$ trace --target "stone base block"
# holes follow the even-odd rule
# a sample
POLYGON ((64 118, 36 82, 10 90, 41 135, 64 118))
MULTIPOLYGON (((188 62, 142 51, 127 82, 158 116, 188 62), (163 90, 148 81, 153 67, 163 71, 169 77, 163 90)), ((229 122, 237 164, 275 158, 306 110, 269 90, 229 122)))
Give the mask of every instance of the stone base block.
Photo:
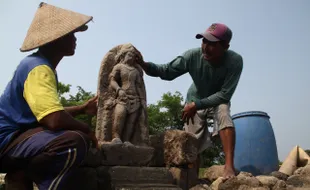
MULTIPOLYGON (((97 169, 97 176, 99 180, 99 189, 117 189, 115 188, 131 185, 132 188, 138 185, 142 186, 147 184, 152 185, 159 186, 173 185, 173 179, 171 174, 167 168, 143 167, 136 167, 118 166, 110 167, 106 166, 102 166, 97 169)), ((151 185, 147 187, 152 187, 151 185)))
POLYGON ((198 140, 193 134, 180 130, 168 130, 161 134, 150 136, 150 145, 155 148, 154 156, 151 162, 151 166, 161 166, 165 165, 176 166, 181 166, 194 163, 196 161, 198 153, 197 150, 198 144, 198 140))
POLYGON ((99 151, 95 149, 91 149, 86 159, 82 165, 88 167, 111 166, 148 166, 153 156, 154 150, 154 148, 152 147, 139 146, 135 146, 131 144, 103 144, 101 147, 101 151, 99 151))
POLYGON ((184 190, 187 190, 197 185, 199 181, 198 177, 197 168, 182 168, 172 167, 171 166, 170 171, 174 179, 174 183, 184 190))
POLYGON ((147 166, 150 162, 153 156, 154 150, 155 149, 151 147, 133 146, 135 145, 125 144, 104 144, 100 147, 102 148, 103 158, 101 164, 107 166, 147 166))

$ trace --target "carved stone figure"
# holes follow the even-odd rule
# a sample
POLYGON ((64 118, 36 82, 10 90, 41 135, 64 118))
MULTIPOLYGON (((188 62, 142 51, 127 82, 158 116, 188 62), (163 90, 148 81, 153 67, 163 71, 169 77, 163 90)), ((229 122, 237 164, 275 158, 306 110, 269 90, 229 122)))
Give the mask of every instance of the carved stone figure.
POLYGON ((96 135, 100 143, 112 143, 119 144, 125 142, 129 142, 135 145, 147 145, 149 134, 146 111, 146 95, 142 69, 138 63, 142 61, 142 57, 135 47, 131 44, 124 44, 115 47, 107 53, 102 62, 99 75, 98 93, 99 97, 98 102, 98 109, 96 131, 96 135))

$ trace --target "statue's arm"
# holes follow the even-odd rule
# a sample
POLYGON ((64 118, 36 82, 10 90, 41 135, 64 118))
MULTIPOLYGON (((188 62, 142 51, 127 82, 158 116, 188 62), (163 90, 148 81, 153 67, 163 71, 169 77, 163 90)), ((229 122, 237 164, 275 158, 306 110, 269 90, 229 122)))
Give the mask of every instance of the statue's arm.
POLYGON ((120 88, 119 83, 118 83, 120 80, 121 79, 120 74, 120 69, 117 64, 113 69, 110 75, 110 85, 112 88, 113 89, 116 91, 118 91, 120 88))

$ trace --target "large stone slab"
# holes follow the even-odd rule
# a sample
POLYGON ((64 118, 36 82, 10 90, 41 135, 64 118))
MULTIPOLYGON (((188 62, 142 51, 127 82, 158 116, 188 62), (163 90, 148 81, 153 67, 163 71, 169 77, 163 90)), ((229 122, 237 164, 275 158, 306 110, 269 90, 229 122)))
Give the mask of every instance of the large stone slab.
POLYGON ((174 181, 172 176, 168 168, 146 167, 140 167, 118 166, 110 167, 106 166, 102 166, 97 169, 97 176, 99 180, 99 189, 114 189, 118 187, 132 185, 143 185, 147 184, 152 185, 156 188, 156 184, 161 186, 166 185, 173 185, 174 181))
POLYGON ((154 156, 151 162, 150 166, 182 166, 194 163, 197 159, 198 152, 197 151, 198 144, 198 140, 193 134, 180 130, 167 130, 161 134, 153 136, 150 136, 150 146, 155 148, 154 156))
POLYGON ((90 150, 82 166, 90 167, 109 166, 148 166, 153 156, 154 151, 154 147, 139 146, 135 146, 131 144, 123 143, 125 144, 103 144, 100 151, 93 149, 90 150))
POLYGON ((123 144, 103 144, 101 147, 103 155, 102 163, 100 164, 107 166, 107 165, 112 166, 148 166, 153 156, 154 148, 150 147, 142 146, 135 146, 131 144, 127 144, 125 143, 123 144))

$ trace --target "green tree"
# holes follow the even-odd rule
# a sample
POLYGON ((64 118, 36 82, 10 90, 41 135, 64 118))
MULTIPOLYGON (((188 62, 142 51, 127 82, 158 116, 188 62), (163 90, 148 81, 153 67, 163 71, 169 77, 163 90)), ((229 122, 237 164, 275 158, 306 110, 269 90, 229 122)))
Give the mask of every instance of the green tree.
MULTIPOLYGON (((76 106, 84 104, 87 101, 91 98, 95 96, 93 93, 85 91, 81 86, 77 86, 78 92, 74 95, 69 94, 71 89, 71 85, 59 82, 58 85, 58 93, 61 102, 64 107, 72 106, 76 106), (67 99, 66 97, 67 93, 69 95, 67 99)), ((74 117, 77 119, 83 122, 91 125, 92 129, 95 129, 96 120, 95 117, 91 117, 85 114, 84 114, 74 117)))
POLYGON ((176 92, 172 95, 170 92, 163 94, 162 99, 157 102, 156 104, 152 104, 148 105, 148 118, 150 130, 150 134, 154 134, 162 132, 167 129, 182 129, 183 125, 183 121, 182 123, 181 117, 183 106, 182 104, 183 98, 180 92, 176 92))

